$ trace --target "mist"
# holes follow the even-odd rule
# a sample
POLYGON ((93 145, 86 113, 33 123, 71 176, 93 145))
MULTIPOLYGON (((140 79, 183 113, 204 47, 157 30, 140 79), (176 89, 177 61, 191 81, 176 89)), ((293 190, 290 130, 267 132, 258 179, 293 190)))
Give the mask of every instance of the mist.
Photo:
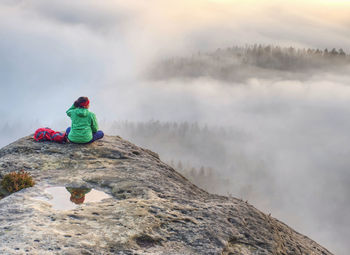
POLYGON ((300 1, 194 1, 129 1, 125 3, 121 1, 61 1, 27 0, 5 1, 0 2, 0 43, 1 125, 0 145, 3 146, 33 132, 40 127, 50 127, 56 130, 63 130, 71 124, 64 113, 78 96, 88 96, 91 101, 91 111, 96 113, 101 128, 109 134, 119 135, 160 154, 161 159, 177 167, 180 160, 183 164, 182 173, 191 179, 187 169, 211 169, 212 173, 199 186, 212 192, 239 197, 286 223, 298 231, 307 235, 336 254, 346 254, 350 247, 347 241, 350 224, 347 213, 349 209, 349 168, 350 86, 349 66, 344 64, 340 70, 327 65, 319 69, 288 71, 256 69, 240 69, 236 74, 245 74, 239 79, 225 79, 218 75, 199 75, 190 78, 161 71, 162 76, 149 79, 150 68, 169 58, 188 58, 201 52, 214 52, 220 48, 258 44, 301 49, 341 49, 350 53, 349 4, 332 1, 310 1, 306 4, 300 1), (186 123, 198 125, 195 132, 164 132, 166 123, 186 123), (143 124, 143 130, 124 125, 122 121, 143 124))
POLYGON ((161 158, 172 165, 195 183, 205 189, 218 194, 231 195, 247 200, 255 206, 292 226, 296 230, 309 236, 337 254, 345 254, 348 249, 349 223, 347 212, 349 208, 349 186, 350 176, 348 171, 350 146, 349 132, 350 124, 349 116, 350 112, 349 104, 350 96, 349 77, 336 74, 325 74, 303 82, 296 80, 279 81, 252 79, 247 83, 230 86, 222 82, 203 78, 185 82, 181 79, 159 82, 154 92, 147 94, 147 99, 139 98, 140 105, 146 105, 147 100, 151 100, 153 104, 139 109, 140 115, 145 116, 144 122, 119 123, 109 127, 110 133, 119 135, 159 153, 161 158), (198 172, 201 167, 213 169, 208 180, 201 181, 199 177, 190 173, 193 167, 198 172), (171 128, 172 124, 166 124, 170 120, 181 124, 182 119, 189 121, 189 126, 171 128), (146 112, 158 110, 157 117, 148 123, 146 112), (194 124, 193 120, 199 120, 199 128, 189 128, 194 124), (179 166, 179 160, 184 166, 182 170, 179 166))

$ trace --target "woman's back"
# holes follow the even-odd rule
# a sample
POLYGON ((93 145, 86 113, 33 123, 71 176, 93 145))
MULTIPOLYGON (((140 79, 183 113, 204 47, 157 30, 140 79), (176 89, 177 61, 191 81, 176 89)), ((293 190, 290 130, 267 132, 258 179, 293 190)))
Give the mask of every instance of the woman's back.
POLYGON ((86 143, 90 142, 93 138, 93 133, 96 133, 98 130, 98 126, 95 114, 91 112, 85 107, 76 107, 76 102, 71 108, 66 111, 67 115, 71 118, 72 123, 70 131, 68 135, 68 139, 72 142, 77 143, 86 143))

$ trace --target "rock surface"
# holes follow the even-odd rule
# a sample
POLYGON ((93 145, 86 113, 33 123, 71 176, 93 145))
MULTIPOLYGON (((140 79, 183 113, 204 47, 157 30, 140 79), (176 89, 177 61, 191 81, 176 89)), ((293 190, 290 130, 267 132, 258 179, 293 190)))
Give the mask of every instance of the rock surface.
POLYGON ((34 187, 22 190, 0 200, 0 254, 243 254, 294 254, 320 254, 325 255, 331 253, 307 237, 300 234, 276 219, 259 211, 251 205, 238 199, 209 194, 192 184, 172 168, 161 161, 156 153, 139 147, 119 137, 106 136, 104 139, 89 145, 61 144, 47 142, 43 143, 36 142, 30 137, 23 138, 5 147, 0 150, 0 180, 6 173, 23 169, 31 173, 37 183, 34 187), (48 201, 39 200, 38 197, 46 197, 45 188, 49 186, 64 186, 93 188, 108 193, 111 197, 100 202, 82 204, 71 210, 54 210, 48 201))

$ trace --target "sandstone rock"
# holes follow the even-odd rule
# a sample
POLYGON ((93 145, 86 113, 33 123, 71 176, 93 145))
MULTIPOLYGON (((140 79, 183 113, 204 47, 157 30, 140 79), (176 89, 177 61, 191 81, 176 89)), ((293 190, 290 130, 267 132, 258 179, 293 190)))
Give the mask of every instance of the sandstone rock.
POLYGON ((36 142, 30 137, 23 138, 5 147, 0 150, 0 178, 9 172, 23 169, 31 173, 37 183, 34 187, 22 190, 0 200, 0 254, 243 254, 292 254, 298 255, 315 254, 325 255, 331 253, 307 237, 300 234, 276 219, 258 210, 251 205, 238 199, 209 194, 192 184, 172 168, 161 161, 156 153, 139 147, 119 137, 106 136, 104 139, 89 145, 61 144, 47 142, 43 143, 36 142), (112 196, 100 202, 82 204, 71 210, 54 210, 49 202, 38 199, 38 197, 48 197, 44 189, 49 186, 81 187, 98 189, 112 196))

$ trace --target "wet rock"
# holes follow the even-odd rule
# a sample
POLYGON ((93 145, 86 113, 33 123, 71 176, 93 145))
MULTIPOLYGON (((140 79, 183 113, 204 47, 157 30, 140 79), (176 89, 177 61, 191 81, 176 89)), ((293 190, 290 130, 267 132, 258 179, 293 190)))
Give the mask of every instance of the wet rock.
POLYGON ((291 254, 295 255, 314 254, 332 254, 307 237, 300 234, 276 219, 259 211, 251 205, 238 199, 209 194, 195 186, 172 168, 161 161, 156 153, 139 147, 119 137, 106 136, 103 140, 87 145, 44 143, 35 142, 31 137, 25 137, 5 147, 0 150, 0 178, 9 172, 25 169, 35 178, 36 185, 0 199, 0 254, 190 254, 291 254), (51 186, 59 186, 100 190, 111 196, 99 202, 84 203, 80 195, 71 201, 80 204, 72 210, 55 210, 49 202, 51 196, 44 191, 51 186))

